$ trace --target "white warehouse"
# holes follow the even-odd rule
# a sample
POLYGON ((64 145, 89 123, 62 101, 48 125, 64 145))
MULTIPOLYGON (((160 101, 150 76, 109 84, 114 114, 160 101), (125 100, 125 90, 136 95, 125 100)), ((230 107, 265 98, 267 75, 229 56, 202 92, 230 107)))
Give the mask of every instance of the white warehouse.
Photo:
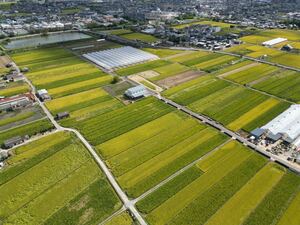
POLYGON ((262 45, 264 46, 268 46, 270 47, 277 44, 287 41, 287 39, 285 38, 276 38, 271 40, 263 42, 262 45))
POLYGON ((84 54, 83 56, 89 60, 102 67, 108 70, 112 70, 124 67, 131 65, 153 60, 159 59, 159 57, 153 54, 138 49, 131 47, 127 46, 125 47, 124 47, 112 49, 84 54))
POLYGON ((296 147, 300 147, 300 139, 299 141, 300 135, 300 105, 292 105, 292 106, 274 119, 264 126, 261 128, 269 132, 273 135, 275 136, 279 136, 286 141, 296 146, 296 147))

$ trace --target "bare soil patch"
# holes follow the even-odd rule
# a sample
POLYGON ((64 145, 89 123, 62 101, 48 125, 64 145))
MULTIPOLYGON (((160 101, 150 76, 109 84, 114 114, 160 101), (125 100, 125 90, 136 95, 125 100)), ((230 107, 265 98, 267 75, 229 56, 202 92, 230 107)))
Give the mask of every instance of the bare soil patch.
POLYGON ((167 89, 178 85, 185 82, 192 80, 204 74, 205 74, 205 72, 193 71, 188 71, 183 73, 182 73, 175 76, 169 77, 165 79, 158 81, 157 84, 162 87, 167 88, 167 89))
POLYGON ((0 68, 5 68, 6 67, 6 63, 7 64, 12 61, 8 58, 10 57, 4 56, 0 56, 0 68))

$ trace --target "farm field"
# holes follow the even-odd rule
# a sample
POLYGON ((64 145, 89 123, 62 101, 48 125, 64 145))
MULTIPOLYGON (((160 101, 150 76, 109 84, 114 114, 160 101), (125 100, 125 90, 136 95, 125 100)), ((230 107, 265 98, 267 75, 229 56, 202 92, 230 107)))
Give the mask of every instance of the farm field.
POLYGON ((156 81, 160 80, 176 75, 180 73, 186 72, 191 69, 190 68, 186 66, 176 63, 175 63, 160 67, 154 69, 154 71, 160 74, 161 75, 156 76, 152 78, 149 79, 152 81, 156 81))
POLYGON ((4 88, 0 88, 0 96, 10 97, 16 95, 28 92, 30 89, 28 85, 26 83, 22 82, 14 82, 12 83, 8 83, 8 85, 4 88))
POLYGON ((77 223, 80 221, 87 224, 100 222, 106 218, 121 207, 120 202, 97 166, 84 147, 72 134, 59 132, 30 143, 14 150, 14 156, 10 158, 8 166, 0 172, 1 180, 1 184, 0 188, 1 192, 0 198, 2 203, 0 207, 1 209, 1 219, 4 224, 17 224, 21 223, 32 224, 61 224, 70 221, 77 223), (78 177, 84 177, 84 179, 78 179, 78 177))
POLYGON ((148 43, 152 43, 157 41, 159 40, 155 37, 151 35, 140 33, 128 33, 130 34, 125 34, 119 35, 120 37, 131 40, 135 40, 144 42, 148 43))
POLYGON ((151 53, 156 55, 161 58, 170 57, 170 56, 174 57, 178 54, 185 53, 185 51, 178 50, 166 49, 157 49, 147 48, 143 48, 145 49, 141 49, 143 50, 151 53))
POLYGON ((127 29, 116 29, 112 30, 107 30, 103 32, 108 33, 112 35, 120 35, 132 33, 132 31, 127 29))
POLYGON ((200 69, 207 72, 212 72, 222 68, 223 67, 227 65, 229 65, 234 61, 238 59, 238 58, 232 56, 228 56, 224 55, 213 59, 208 60, 195 65, 193 66, 196 67, 198 69, 200 69))
POLYGON ((17 126, 21 126, 34 121, 42 118, 45 117, 45 116, 40 107, 36 106, 32 106, 34 107, 30 107, 20 110, 18 110, 10 112, 2 113, 0 116, 0 131, 4 131, 12 128, 17 126))
POLYGON ((137 203, 138 209, 144 214, 149 224, 221 224, 264 224, 277 224, 282 216, 295 208, 296 204, 291 204, 290 200, 299 201, 296 197, 300 186, 300 180, 298 176, 275 164, 269 162, 263 157, 251 151, 241 144, 235 141, 231 141, 226 144, 199 161, 195 166, 191 167, 174 178, 137 203), (233 211, 237 213, 232 214, 233 211))
POLYGON ((184 55, 180 55, 176 56, 176 55, 170 59, 170 61, 175 62, 181 63, 188 62, 197 58, 199 58, 210 54, 210 53, 202 51, 186 51, 184 55))
POLYGON ((30 137, 39 133, 41 133, 45 132, 54 128, 54 127, 51 122, 47 119, 42 119, 40 120, 34 121, 30 123, 24 125, 0 132, 0 145, 2 145, 4 141, 17 136, 24 136, 28 135, 30 137))
POLYGON ((28 77, 38 89, 46 88, 51 95, 52 98, 56 98, 72 94, 102 86, 111 82, 112 80, 111 76, 104 73, 92 65, 83 61, 64 49, 59 47, 54 48, 44 48, 35 50, 28 52, 17 53, 11 56, 19 66, 29 67, 30 72, 25 75, 28 77))
POLYGON ((280 68, 273 66, 272 66, 265 64, 260 64, 256 66, 250 68, 236 73, 230 74, 230 75, 225 77, 226 79, 242 84, 247 84, 260 79, 264 78, 264 79, 276 73, 278 73, 280 72, 280 68))
POLYGON ((280 97, 284 98, 291 101, 298 102, 300 101, 299 88, 300 80, 299 73, 291 71, 285 71, 283 72, 275 75, 266 80, 264 80, 252 86, 255 88, 280 97))
POLYGON ((172 112, 158 118, 97 146, 98 152, 106 159, 107 163, 117 178, 120 184, 130 196, 136 197, 157 184, 178 170, 204 155, 227 140, 226 136, 211 128, 206 127, 195 120, 179 112, 172 112))
POLYGON ((263 36, 270 37, 271 39, 274 38, 281 37, 289 39, 287 40, 296 41, 300 41, 300 32, 296 30, 288 30, 284 29, 284 30, 277 29, 273 29, 271 30, 261 31, 259 34, 263 36))
POLYGON ((135 65, 130 67, 117 70, 116 73, 121 76, 126 76, 138 73, 149 70, 152 70, 159 67, 165 66, 170 64, 172 63, 164 60, 154 60, 156 61, 152 61, 142 64, 135 65))
POLYGON ((271 120, 274 115, 273 110, 277 113, 285 110, 288 105, 284 104, 276 100, 276 101, 267 96, 245 88, 237 86, 226 81, 210 76, 203 76, 201 77, 165 91, 164 95, 178 103, 187 106, 194 111, 207 115, 210 117, 235 130, 244 129, 255 128, 261 126, 267 119, 271 120))
POLYGON ((243 68, 247 67, 253 64, 253 62, 249 60, 242 60, 232 65, 225 67, 214 72, 213 74, 219 76, 219 75, 223 76, 224 74, 231 73, 233 71, 239 70, 243 70, 243 68))
POLYGON ((287 53, 289 54, 285 54, 279 55, 270 59, 270 61, 278 63, 284 65, 293 67, 300 68, 299 61, 300 59, 300 55, 291 53, 287 53))
MULTIPOLYGON (((50 110, 53 115, 54 115, 60 112, 68 111, 71 115, 72 117, 72 112, 80 110, 82 110, 85 108, 95 106, 98 104, 106 103, 108 101, 112 100, 112 96, 111 98, 103 89, 97 88, 95 89, 94 89, 82 92, 67 96, 52 100, 46 103, 47 108, 50 110)), ((116 102, 118 101, 113 101, 116 102)))
POLYGON ((106 113, 85 119, 84 119, 73 125, 81 132, 92 145, 96 146, 106 141, 129 131, 130 130, 149 122, 166 114, 174 109, 157 100, 153 97, 149 97, 128 106, 119 108, 115 110, 106 112, 106 113))
POLYGON ((212 21, 197 21, 195 22, 194 22, 183 24, 173 26, 174 28, 179 29, 183 29, 190 26, 194 25, 198 25, 198 24, 214 26, 222 28, 229 28, 231 25, 227 23, 212 21))
POLYGON ((105 223, 105 225, 137 225, 137 223, 133 221, 133 220, 130 216, 128 212, 124 211, 126 212, 124 212, 120 214, 115 216, 105 223))

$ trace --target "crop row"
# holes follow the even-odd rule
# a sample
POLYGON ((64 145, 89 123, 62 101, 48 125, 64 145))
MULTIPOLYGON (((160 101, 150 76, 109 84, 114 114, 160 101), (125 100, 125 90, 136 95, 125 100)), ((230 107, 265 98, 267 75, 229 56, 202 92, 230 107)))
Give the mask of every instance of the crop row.
POLYGON ((0 142, 2 145, 4 141, 11 138, 18 136, 23 136, 28 135, 29 137, 35 135, 39 133, 42 133, 52 129, 53 127, 52 123, 47 119, 42 119, 44 120, 39 120, 19 127, 13 128, 9 130, 1 132, 0 133, 0 142))

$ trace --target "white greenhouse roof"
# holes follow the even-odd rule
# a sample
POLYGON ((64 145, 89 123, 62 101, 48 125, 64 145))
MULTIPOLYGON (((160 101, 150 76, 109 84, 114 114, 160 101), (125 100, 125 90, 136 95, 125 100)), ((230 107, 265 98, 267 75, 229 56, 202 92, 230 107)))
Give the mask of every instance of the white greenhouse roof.
POLYGON ((153 54, 138 49, 131 47, 127 46, 125 47, 124 47, 112 49, 84 54, 83 56, 89 60, 106 69, 110 70, 128 66, 134 64, 145 62, 147 61, 159 59, 159 57, 153 54))
POLYGON ((264 126, 261 128, 267 130, 271 132, 275 135, 280 134, 286 135, 287 137, 293 141, 295 141, 300 135, 300 105, 292 105, 292 106, 274 119, 264 126))
POLYGON ((145 87, 142 85, 140 85, 135 87, 129 88, 129 89, 125 91, 125 95, 127 95, 129 97, 133 98, 137 98, 145 95, 147 91, 145 87))
POLYGON ((287 39, 285 38, 276 38, 271 40, 270 40, 262 43, 262 45, 266 46, 270 46, 278 44, 282 42, 287 41, 287 39))

